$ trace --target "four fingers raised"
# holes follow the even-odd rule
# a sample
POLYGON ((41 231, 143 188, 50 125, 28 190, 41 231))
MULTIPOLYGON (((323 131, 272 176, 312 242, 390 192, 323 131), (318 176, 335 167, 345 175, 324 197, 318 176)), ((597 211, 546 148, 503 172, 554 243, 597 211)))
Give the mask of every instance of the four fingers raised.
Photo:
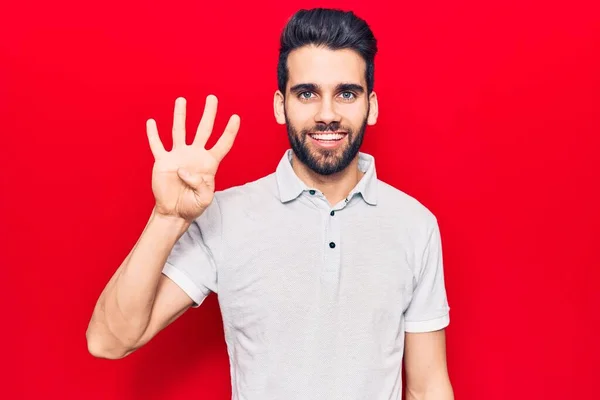
MULTIPOLYGON (((213 95, 209 95, 206 99, 205 108, 192 145, 204 147, 209 138, 214 126, 218 102, 217 98, 213 95)), ((227 154, 230 150, 240 127, 240 117, 234 113, 230 118, 224 132, 210 151, 213 156, 220 162, 227 154)), ((186 138, 185 128, 186 110, 186 100, 182 97, 178 97, 175 102, 173 125, 173 148, 186 145, 186 138)), ((148 119, 146 123, 146 127, 149 144, 154 157, 158 158, 165 154, 166 151, 160 139, 155 119, 148 119)))

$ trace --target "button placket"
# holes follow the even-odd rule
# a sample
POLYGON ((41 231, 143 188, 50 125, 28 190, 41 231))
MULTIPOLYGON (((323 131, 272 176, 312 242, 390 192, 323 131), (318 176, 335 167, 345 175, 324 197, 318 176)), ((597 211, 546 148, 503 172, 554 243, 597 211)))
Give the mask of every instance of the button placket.
MULTIPOLYGON (((336 213, 332 210, 329 215, 325 214, 328 221, 326 225, 327 227, 325 234, 325 264, 324 269, 327 274, 335 273, 339 270, 341 261, 341 251, 340 253, 341 246, 340 239, 341 235, 340 230, 340 215, 336 213)), ((338 276, 334 274, 330 276, 338 276)))

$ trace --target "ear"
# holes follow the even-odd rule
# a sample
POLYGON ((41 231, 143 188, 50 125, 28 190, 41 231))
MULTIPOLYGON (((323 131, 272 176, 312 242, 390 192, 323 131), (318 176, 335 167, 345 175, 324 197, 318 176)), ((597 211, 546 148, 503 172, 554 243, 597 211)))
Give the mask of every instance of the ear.
POLYGON ((274 95, 274 112, 275 118, 278 124, 285 125, 286 121, 285 119, 284 102, 285 100, 283 94, 278 90, 277 90, 274 95))
POLYGON ((377 121, 378 115, 378 102, 376 93, 373 90, 369 96, 369 100, 370 106, 367 122, 368 125, 375 125, 377 121))

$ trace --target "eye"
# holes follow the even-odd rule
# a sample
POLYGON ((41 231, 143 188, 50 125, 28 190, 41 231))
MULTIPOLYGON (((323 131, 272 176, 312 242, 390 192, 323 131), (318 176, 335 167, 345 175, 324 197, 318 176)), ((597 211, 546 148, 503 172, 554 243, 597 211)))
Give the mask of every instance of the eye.
POLYGON ((306 91, 307 92, 302 92, 299 94, 299 98, 302 100, 309 100, 311 95, 312 95, 312 92, 306 91))
POLYGON ((343 92, 341 94, 343 100, 354 100, 355 96, 356 95, 352 92, 347 91, 343 92))

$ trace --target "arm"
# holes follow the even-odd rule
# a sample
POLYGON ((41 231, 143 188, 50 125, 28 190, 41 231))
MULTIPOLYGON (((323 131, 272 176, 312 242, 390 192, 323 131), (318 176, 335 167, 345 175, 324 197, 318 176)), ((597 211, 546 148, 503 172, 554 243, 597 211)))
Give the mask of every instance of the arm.
POLYGON ((453 391, 447 370, 445 330, 444 329, 431 332, 415 333, 406 333, 405 340, 405 356, 404 358, 406 378, 406 400, 454 400, 453 391))
MULTIPOLYGON (((217 109, 216 96, 208 95, 203 115, 192 145, 187 145, 185 128, 186 102, 184 98, 178 98, 175 104, 173 128, 173 147, 170 152, 165 149, 160 139, 155 120, 147 120, 147 133, 151 151, 155 160, 152 175, 152 188, 156 202, 153 212, 140 239, 107 284, 100 296, 93 312, 86 334, 89 352, 98 357, 115 359, 124 357, 148 342, 151 338, 185 312, 194 302, 193 296, 162 274, 166 263, 181 238, 213 202, 215 185, 214 178, 220 162, 230 149, 239 128, 239 116, 233 115, 216 144, 208 151, 204 147, 212 131, 217 109)), ((191 232, 180 244, 177 258, 188 259, 199 253, 191 232)), ((197 303, 208 295, 209 290, 200 290, 201 295, 195 295, 197 303)), ((204 257, 199 263, 191 261, 195 268, 203 268, 204 257)))
POLYGON ((124 357, 137 349, 146 343, 159 332, 185 312, 194 303, 188 295, 161 272, 167 258, 175 243, 187 228, 187 223, 179 219, 163 217, 153 213, 138 242, 107 284, 97 302, 86 333, 88 349, 92 355, 103 358, 116 359, 124 357))
POLYGON ((420 262, 415 264, 415 285, 411 301, 405 313, 406 320, 405 331, 405 352, 404 356, 406 379, 406 400, 454 400, 453 391, 447 371, 445 329, 449 324, 449 309, 445 286, 441 237, 438 223, 434 219, 430 226, 426 241, 424 245, 420 262))

